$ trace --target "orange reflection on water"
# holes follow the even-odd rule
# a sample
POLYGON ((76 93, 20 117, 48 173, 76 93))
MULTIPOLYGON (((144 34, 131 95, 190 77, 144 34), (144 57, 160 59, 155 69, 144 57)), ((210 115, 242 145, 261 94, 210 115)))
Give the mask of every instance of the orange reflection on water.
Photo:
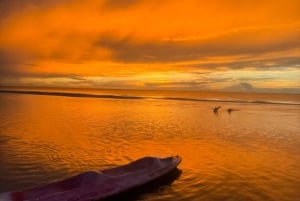
POLYGON ((127 163, 138 158, 150 155, 163 157, 171 155, 179 155, 184 159, 179 167, 183 171, 179 179, 173 183, 171 191, 166 190, 164 195, 167 200, 180 195, 182 199, 196 200, 203 195, 203 200, 214 200, 230 196, 238 200, 245 199, 262 200, 262 198, 277 200, 292 200, 298 196, 299 174, 299 144, 298 125, 299 110, 298 106, 288 106, 230 103, 223 103, 217 116, 212 111, 216 102, 175 101, 165 100, 141 99, 135 100, 68 97, 11 94, 7 95, 1 94, 1 106, 0 115, 2 123, 0 128, 1 154, 0 169, 3 173, 0 177, 7 185, 1 187, 0 191, 16 189, 54 181, 85 171, 95 169, 97 170, 127 163), (225 109, 229 107, 240 109, 229 114, 225 109))

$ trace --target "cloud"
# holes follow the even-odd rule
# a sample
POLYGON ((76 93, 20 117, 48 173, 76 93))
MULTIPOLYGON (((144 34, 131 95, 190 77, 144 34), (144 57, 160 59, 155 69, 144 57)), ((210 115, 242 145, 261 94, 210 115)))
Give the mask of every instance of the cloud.
POLYGON ((243 82, 245 83, 240 83, 229 86, 222 89, 220 90, 222 91, 235 92, 239 92, 256 93, 254 92, 263 93, 294 93, 298 94, 300 93, 300 89, 299 88, 285 87, 270 88, 262 87, 255 87, 250 84, 251 83, 247 83, 243 82))
POLYGON ((32 9, 34 8, 39 9, 47 9, 56 5, 62 4, 68 0, 1 0, 0 3, 0 21, 5 19, 6 18, 12 16, 10 15, 15 15, 21 12, 23 12, 29 9, 33 10, 32 9))
POLYGON ((250 83, 242 82, 241 83, 235 84, 224 88, 223 90, 227 91, 236 92, 251 92, 255 91, 255 89, 250 83))
POLYGON ((106 9, 112 10, 110 9, 127 9, 132 6, 137 6, 135 5, 140 4, 144 2, 146 0, 123 0, 119 1, 111 0, 105 0, 102 5, 104 5, 102 6, 106 9))
POLYGON ((143 87, 148 89, 157 90, 161 89, 168 90, 208 90, 207 86, 212 82, 208 81, 201 81, 193 80, 191 81, 179 81, 161 82, 149 82, 143 83, 143 87))
POLYGON ((120 62, 150 62, 169 62, 184 61, 204 59, 207 57, 211 57, 241 55, 249 55, 254 56, 272 52, 283 51, 294 49, 300 47, 300 26, 296 29, 281 31, 278 29, 269 28, 261 29, 248 29, 235 32, 230 32, 223 35, 203 39, 183 40, 153 40, 138 42, 133 36, 117 37, 112 33, 103 35, 96 41, 95 45, 101 47, 109 49, 112 54, 112 58, 120 62))
MULTIPOLYGON (((228 15, 229 20, 223 20, 211 27, 209 22, 213 16, 210 12, 197 16, 199 11, 191 6, 198 5, 197 1, 191 1, 183 3, 168 1, 155 5, 152 16, 148 17, 143 15, 151 13, 148 9, 153 7, 151 1, 114 1, 110 0, 100 1, 89 0, 84 3, 80 1, 31 1, 4 0, 1 7, 10 12, 4 16, 10 16, 3 25, 3 34, 2 47, 8 46, 19 51, 25 51, 38 59, 57 60, 76 63, 85 60, 94 60, 136 63, 152 63, 186 61, 201 59, 208 57, 249 54, 254 56, 265 53, 296 48, 300 46, 300 25, 296 23, 276 24, 251 25, 251 23, 241 26, 221 28, 213 28, 219 25, 230 23, 232 15, 226 8, 237 3, 229 0, 223 9, 220 5, 216 8, 228 15), (118 7, 122 8, 119 13, 111 12, 107 7, 113 8, 118 7), (181 15, 185 16, 190 23, 186 23, 181 15), (172 27, 166 17, 172 17, 171 21, 172 27), (174 15, 177 11, 179 16, 174 15)), ((266 9, 265 14, 273 16, 273 10, 266 9)), ((249 5, 245 3, 241 3, 236 6, 244 8, 249 5)), ((239 13, 241 15, 250 15, 249 19, 256 18, 246 12, 239 13)), ((213 3, 206 6, 213 7, 213 3)), ((216 11, 215 15, 221 15, 216 11)))
POLYGON ((26 72, 27 69, 25 68, 31 68, 29 67, 35 64, 31 64, 26 55, 20 52, 16 51, 12 51, 0 48, 0 77, 11 76, 19 75, 26 72))
POLYGON ((48 73, 36 71, 32 70, 38 66, 34 63, 30 63, 34 60, 28 56, 27 55, 20 52, 11 51, 3 49, 0 49, 0 79, 7 78, 17 79, 24 78, 37 78, 41 79, 56 78, 66 78, 74 80, 85 80, 81 76, 71 73, 54 72, 48 73))
MULTIPOLYGON (((212 88, 216 85, 226 84, 228 86, 246 82, 258 88, 263 83, 256 80, 265 78, 274 89, 279 85, 267 76, 261 76, 262 73, 274 74, 275 67, 285 71, 300 64, 299 56, 300 38, 300 29, 299 0, 266 0, 256 3, 249 1, 225 0, 221 2, 217 0, 205 1, 192 0, 184 1, 170 1, 126 0, 122 1, 104 0, 69 1, 61 0, 1 0, 0 5, 0 79, 5 80, 11 79, 26 80, 20 84, 30 83, 34 80, 40 82, 60 84, 65 81, 74 84, 83 84, 91 86, 108 87, 132 87, 136 86, 151 87, 183 87, 192 88, 203 87, 212 88), (180 73, 185 79, 168 79, 163 82, 159 82, 160 76, 155 77, 149 81, 142 74, 155 74, 163 76, 170 72, 180 73), (230 81, 230 77, 241 70, 249 73, 247 78, 234 77, 230 81), (104 80, 94 82, 93 77, 104 77, 109 80, 104 80), (226 81, 222 74, 223 71, 227 73, 226 81), (134 79, 121 80, 130 76, 134 79), (140 80, 135 80, 135 76, 140 76, 140 80), (183 73, 190 73, 187 77, 183 73), (261 72, 266 69, 270 72, 261 72)), ((289 80, 283 75, 276 74, 275 78, 283 80, 286 84, 285 88, 298 86, 294 78, 289 80)), ((240 90, 246 90, 245 86, 239 84, 240 90)))
POLYGON ((194 67, 202 69, 206 68, 209 69, 214 69, 216 68, 220 70, 239 69, 248 68, 255 69, 260 71, 269 70, 274 70, 274 68, 282 69, 290 67, 296 67, 299 63, 300 65, 300 58, 296 55, 288 55, 284 56, 284 52, 282 55, 278 56, 273 56, 270 58, 259 58, 251 56, 251 57, 247 56, 243 58, 238 58, 233 60, 233 59, 225 61, 211 60, 202 61, 202 63, 194 63, 186 65, 188 67, 194 67))

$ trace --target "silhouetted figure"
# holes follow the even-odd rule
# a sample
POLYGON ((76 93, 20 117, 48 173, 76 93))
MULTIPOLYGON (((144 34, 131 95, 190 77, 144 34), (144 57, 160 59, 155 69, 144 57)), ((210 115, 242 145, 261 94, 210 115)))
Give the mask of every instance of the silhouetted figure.
POLYGON ((214 113, 218 113, 218 111, 221 107, 222 106, 218 106, 214 108, 213 111, 214 113))
POLYGON ((233 110, 234 109, 231 108, 227 109, 227 112, 230 114, 233 110))

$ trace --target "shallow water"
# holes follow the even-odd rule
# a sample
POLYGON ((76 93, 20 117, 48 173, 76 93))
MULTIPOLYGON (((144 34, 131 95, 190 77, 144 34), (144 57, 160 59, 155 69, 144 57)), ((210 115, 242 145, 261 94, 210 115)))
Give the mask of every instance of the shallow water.
POLYGON ((184 159, 178 168, 183 172, 171 185, 163 185, 155 190, 141 195, 138 200, 254 200, 299 201, 300 192, 300 105, 270 104, 228 102, 192 101, 157 99, 127 99, 80 97, 49 96, 22 94, 0 94, 0 192, 20 189, 47 183, 65 178, 88 170, 108 168, 127 163, 146 155, 153 156, 160 156, 179 155, 184 159), (222 105, 221 109, 217 114, 211 111, 218 104, 222 105), (230 113, 226 112, 229 107, 235 109, 230 113))

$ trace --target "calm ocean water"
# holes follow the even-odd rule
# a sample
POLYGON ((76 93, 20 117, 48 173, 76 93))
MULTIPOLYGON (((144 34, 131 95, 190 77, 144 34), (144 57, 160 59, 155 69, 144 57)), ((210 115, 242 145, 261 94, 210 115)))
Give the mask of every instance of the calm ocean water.
POLYGON ((89 170, 98 170, 124 164, 144 156, 162 156, 179 155, 184 159, 178 168, 182 171, 180 176, 169 185, 163 185, 139 196, 137 200, 185 200, 222 201, 226 200, 241 201, 297 201, 300 197, 300 95, 218 93, 180 92, 127 91, 121 90, 69 90, 47 89, 47 93, 41 91, 32 93, 0 93, 0 192, 22 189, 55 181, 89 170), (218 113, 213 113, 213 108, 218 105, 222 105, 218 113), (234 109, 229 113, 228 108, 234 109))

